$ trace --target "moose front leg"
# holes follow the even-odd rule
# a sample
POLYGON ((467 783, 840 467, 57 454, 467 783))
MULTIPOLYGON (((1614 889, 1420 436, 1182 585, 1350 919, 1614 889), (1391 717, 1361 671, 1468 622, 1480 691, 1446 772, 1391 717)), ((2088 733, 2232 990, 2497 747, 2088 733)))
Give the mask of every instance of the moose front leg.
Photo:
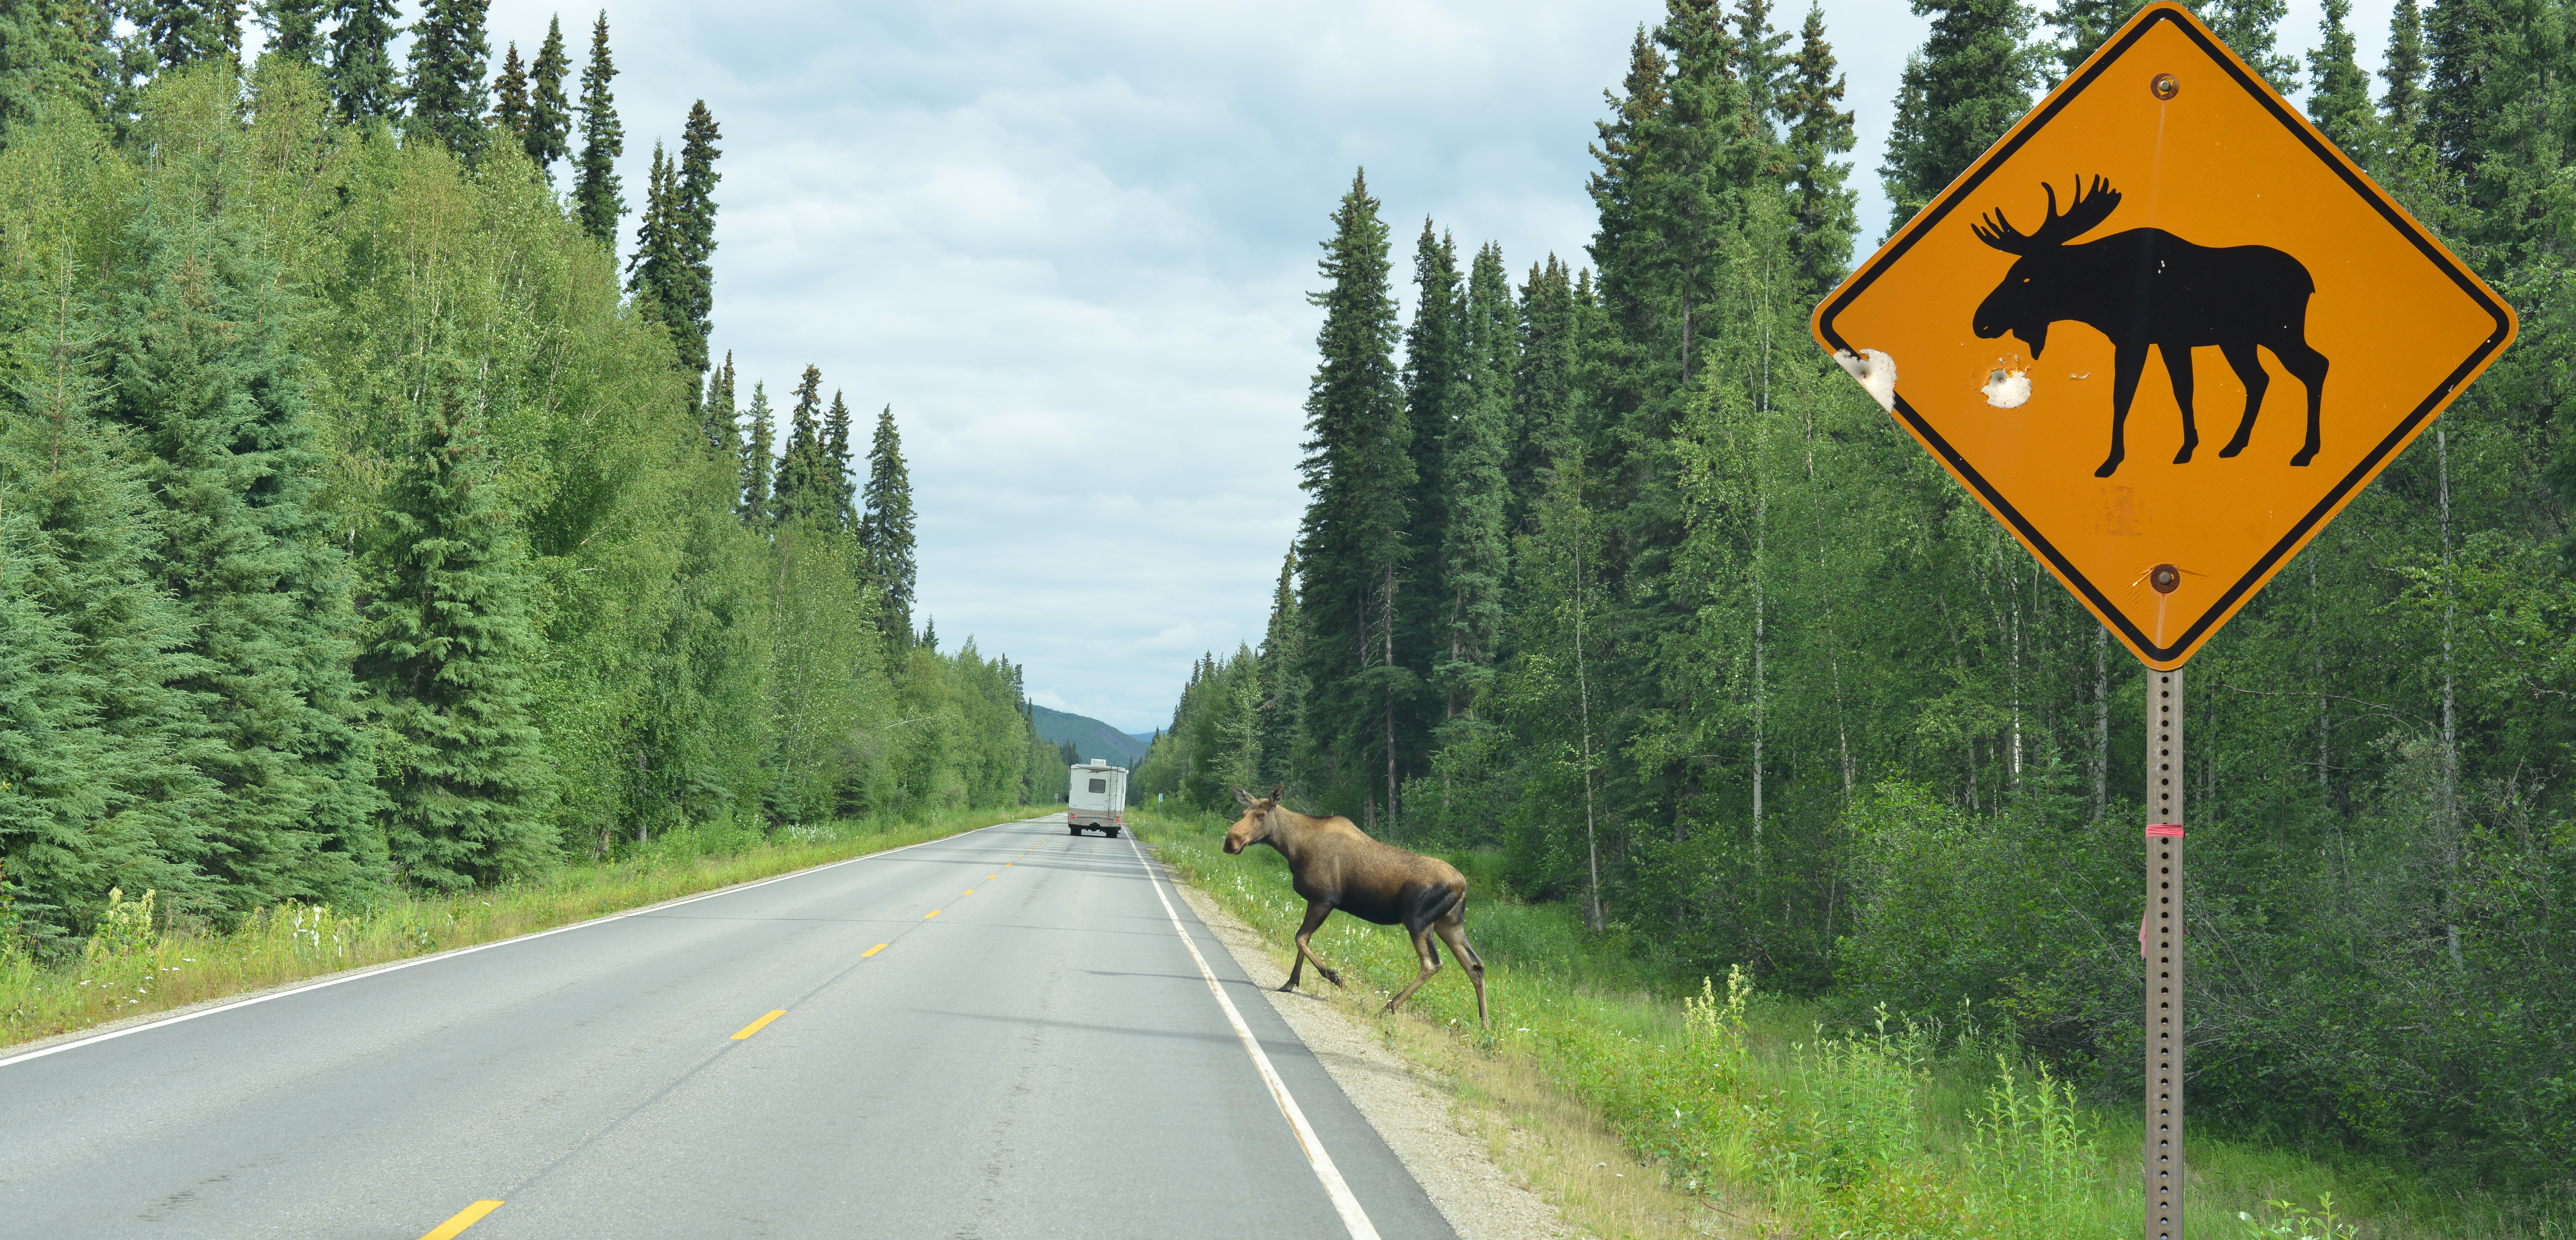
POLYGON ((2194 417, 2194 378, 2191 351, 2187 345, 2159 344, 2158 348, 2167 368, 2180 413, 2183 442, 2172 463, 2182 464, 2190 462, 2198 441, 2194 417))
POLYGON ((2097 477, 2107 478, 2113 475, 2124 458, 2124 428, 2142 372, 2147 347, 2143 342, 2117 344, 2115 351, 2113 405, 2110 448, 2108 458, 2095 472, 2097 477))
POLYGON ((1310 941, 1312 935, 1330 915, 1333 906, 1321 901, 1310 901, 1306 916, 1295 936, 1297 955, 1288 978, 1279 989, 1283 992, 1294 991, 1298 985, 1305 964, 1311 960, 1321 975, 1338 988, 1343 985, 1342 979, 1313 952, 1310 941))
POLYGON ((2242 420, 2234 435, 2218 454, 2223 458, 2234 458, 2247 446, 2254 428, 2269 379, 2252 342, 2240 342, 2221 346, 2222 353, 2245 387, 2247 398, 2242 420))

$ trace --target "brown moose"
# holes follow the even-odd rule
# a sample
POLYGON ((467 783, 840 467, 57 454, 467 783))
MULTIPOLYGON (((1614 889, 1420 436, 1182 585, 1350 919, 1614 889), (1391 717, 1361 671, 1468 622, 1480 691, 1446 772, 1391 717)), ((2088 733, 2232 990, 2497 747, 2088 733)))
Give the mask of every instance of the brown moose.
POLYGON ((1310 938, 1335 908, 1379 925, 1402 924, 1408 930, 1420 967, 1418 975, 1386 1004, 1390 1012, 1441 969, 1440 953, 1432 935, 1446 941, 1466 967, 1476 991, 1481 1026, 1488 1023, 1483 964, 1468 942, 1462 925, 1466 879, 1453 865, 1371 839, 1345 816, 1315 817, 1288 810, 1278 802, 1282 789, 1275 787, 1268 797, 1256 797, 1240 788, 1232 790, 1246 810, 1224 839, 1225 852, 1234 855, 1255 844, 1267 844, 1288 860, 1294 890, 1308 901, 1307 913, 1296 935, 1297 958, 1281 991, 1293 991, 1310 959, 1326 980, 1340 987, 1343 980, 1312 951, 1310 938))

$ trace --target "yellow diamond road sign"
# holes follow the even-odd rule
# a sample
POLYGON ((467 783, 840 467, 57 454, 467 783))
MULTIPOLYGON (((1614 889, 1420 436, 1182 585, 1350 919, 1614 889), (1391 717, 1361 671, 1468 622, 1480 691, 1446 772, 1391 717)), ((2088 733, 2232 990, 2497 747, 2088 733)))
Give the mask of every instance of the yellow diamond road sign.
POLYGON ((2178 4, 2148 6, 1831 294, 1814 312, 1813 332, 1902 424, 2147 665, 2178 668, 2511 342, 2517 325, 2511 309, 2178 4))

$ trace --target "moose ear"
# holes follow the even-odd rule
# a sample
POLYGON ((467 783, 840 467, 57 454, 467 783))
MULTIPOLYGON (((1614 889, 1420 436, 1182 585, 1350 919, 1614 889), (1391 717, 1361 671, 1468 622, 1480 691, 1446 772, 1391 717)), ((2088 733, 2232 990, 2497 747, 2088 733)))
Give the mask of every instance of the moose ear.
POLYGON ((1239 803, 1247 807, 1253 804, 1256 798, 1240 787, 1235 787, 1231 789, 1239 803))
POLYGON ((1268 798, 1274 805, 1279 801, 1284 790, 1284 784, 1275 785, 1268 798))

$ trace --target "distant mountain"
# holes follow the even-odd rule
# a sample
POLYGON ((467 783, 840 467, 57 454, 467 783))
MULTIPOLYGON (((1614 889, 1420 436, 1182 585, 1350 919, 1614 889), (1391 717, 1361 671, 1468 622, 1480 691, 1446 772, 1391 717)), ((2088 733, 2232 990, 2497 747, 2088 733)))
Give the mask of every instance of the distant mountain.
POLYGON ((1108 759, 1116 764, 1132 768, 1147 752, 1151 732, 1143 739, 1120 732, 1106 722, 1084 716, 1054 710, 1032 703, 1030 707, 1033 722, 1041 739, 1054 744, 1073 743, 1084 760, 1108 759))
POLYGON ((1134 739, 1143 745, 1149 746, 1159 730, 1148 730, 1150 731, 1123 734, 1134 739))

